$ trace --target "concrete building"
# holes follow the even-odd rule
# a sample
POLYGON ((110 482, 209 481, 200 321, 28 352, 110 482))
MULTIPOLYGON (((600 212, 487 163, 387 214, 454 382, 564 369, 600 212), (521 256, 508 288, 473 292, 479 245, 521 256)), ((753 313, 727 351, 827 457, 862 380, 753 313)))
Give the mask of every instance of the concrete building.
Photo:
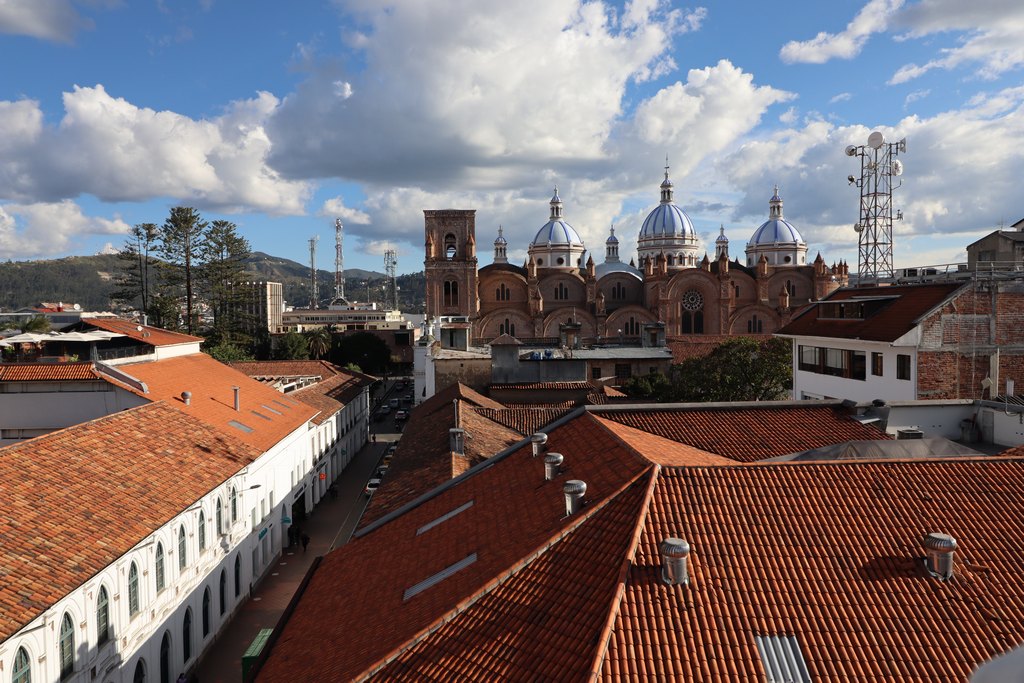
POLYGON ((1011 226, 1011 230, 997 230, 967 246, 968 268, 970 272, 979 271, 1024 270, 1024 218, 1011 226))
POLYGON ((282 328, 282 317, 285 306, 282 283, 265 281, 237 282, 233 287, 241 293, 242 310, 246 320, 250 322, 251 332, 254 333, 258 330, 264 330, 273 334, 282 328))

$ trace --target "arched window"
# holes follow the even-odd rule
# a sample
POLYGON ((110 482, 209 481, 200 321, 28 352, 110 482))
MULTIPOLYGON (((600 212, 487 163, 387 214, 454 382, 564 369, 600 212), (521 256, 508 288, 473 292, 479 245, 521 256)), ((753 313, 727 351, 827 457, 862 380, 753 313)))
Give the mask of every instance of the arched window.
POLYGON ((226 610, 226 583, 227 579, 226 575, 226 571, 222 568, 219 581, 219 611, 220 615, 224 615, 226 610))
POLYGON ((748 333, 763 333, 763 321, 759 319, 756 315, 753 315, 747 324, 748 329, 748 333))
POLYGON ((625 288, 623 284, 618 282, 613 285, 611 292, 611 298, 615 300, 621 300, 625 299, 626 295, 625 288))
POLYGON ((179 526, 178 545, 178 563, 179 571, 184 570, 187 565, 187 543, 184 525, 179 526))
POLYGON ((459 306, 459 283, 454 280, 446 280, 443 285, 443 305, 447 307, 459 306))
POLYGON ((101 646, 107 642, 110 638, 109 602, 108 593, 105 587, 101 586, 98 593, 96 614, 97 616, 97 645, 101 646))
POLYGON ((140 658, 137 663, 134 672, 132 680, 133 683, 146 683, 146 672, 144 660, 140 658))
POLYGON ((162 543, 158 543, 156 547, 155 556, 155 574, 156 590, 158 593, 165 588, 165 574, 164 551, 162 543))
POLYGON ((28 653, 24 647, 19 647, 14 659, 12 670, 12 683, 31 683, 31 668, 30 659, 28 653))
POLYGON ((183 662, 186 663, 191 659, 192 653, 192 613, 190 608, 187 608, 184 615, 182 625, 182 640, 183 662))
POLYGON ((138 613, 140 608, 139 601, 138 572, 137 565, 133 561, 129 567, 128 582, 128 593, 129 612, 132 617, 138 613))
POLYGON ((510 300, 511 296, 511 290, 502 282, 496 290, 496 296, 497 300, 502 301, 506 301, 510 300))
POLYGON ((238 512, 237 499, 237 491, 236 487, 232 486, 230 496, 230 500, 231 522, 234 523, 237 521, 238 512))
POLYGON ((703 334, 703 308, 704 300, 702 294, 693 288, 685 292, 682 297, 681 308, 681 333, 686 334, 703 334))
POLYGON ((240 556, 236 555, 234 566, 234 594, 236 598, 240 596, 241 586, 241 567, 240 556))
POLYGON ((74 664, 74 627, 72 619, 69 613, 65 613, 62 620, 59 635, 59 653, 60 675, 62 679, 68 676, 73 672, 74 664))
POLYGON ((216 525, 216 533, 220 534, 224 533, 223 518, 223 506, 220 497, 218 496, 216 503, 215 521, 216 525))
POLYGON ((457 250, 456 245, 457 241, 455 235, 451 233, 446 234, 444 239, 445 245, 445 255, 446 259, 450 260, 454 259, 457 254, 457 250))
POLYGON ((205 639, 209 635, 210 627, 211 596, 208 586, 204 591, 202 606, 202 634, 205 639))
POLYGON ((200 509, 199 516, 199 520, 198 535, 199 547, 200 553, 206 549, 206 523, 204 511, 200 509))
POLYGON ((564 300, 569 299, 568 290, 564 283, 559 282, 556 286, 554 290, 554 300, 564 300))
POLYGON ((508 334, 515 337, 515 328, 514 323, 511 323, 509 318, 505 318, 503 322, 499 324, 499 334, 508 334))
POLYGON ((786 285, 786 289, 790 297, 796 297, 796 288, 793 284, 791 280, 787 280, 786 285))
POLYGON ((169 632, 165 632, 161 642, 160 651, 160 683, 171 683, 170 650, 170 637, 169 632))

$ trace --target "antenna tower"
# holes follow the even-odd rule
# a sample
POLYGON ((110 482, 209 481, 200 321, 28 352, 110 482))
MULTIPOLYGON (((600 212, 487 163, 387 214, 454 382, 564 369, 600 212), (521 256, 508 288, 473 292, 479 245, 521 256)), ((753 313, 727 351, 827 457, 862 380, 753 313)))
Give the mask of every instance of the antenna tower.
POLYGON ((395 249, 387 249, 385 252, 385 271, 386 273, 385 310, 395 310, 398 308, 397 287, 396 273, 397 257, 395 249))
POLYGON ((336 218, 335 223, 336 252, 335 265, 335 287, 334 298, 339 304, 344 298, 344 276, 343 253, 343 226, 340 218, 336 218))
POLYGON ((309 239, 310 263, 311 296, 309 306, 310 310, 319 308, 319 296, 317 279, 316 258, 316 252, 319 236, 315 236, 309 239))
POLYGON ((859 219, 854 228, 858 235, 858 279, 860 283, 873 282, 893 278, 893 220, 903 220, 902 212, 893 210, 892 192, 903 183, 897 179, 903 172, 903 163, 896 157, 906 151, 906 137, 894 143, 886 143, 881 132, 871 132, 866 145, 850 145, 845 148, 846 155, 859 157, 861 168, 860 177, 848 175, 848 183, 858 186, 860 193, 860 208, 859 219))

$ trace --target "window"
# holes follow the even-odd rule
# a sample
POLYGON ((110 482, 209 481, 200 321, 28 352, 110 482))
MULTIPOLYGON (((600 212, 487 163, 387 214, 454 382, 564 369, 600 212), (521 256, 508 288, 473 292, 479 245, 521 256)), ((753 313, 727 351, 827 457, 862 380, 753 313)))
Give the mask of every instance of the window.
POLYGON ((67 677, 73 672, 74 662, 74 627, 72 619, 69 613, 65 613, 62 620, 59 635, 59 653, 60 675, 62 679, 67 677))
POLYGON ((202 603, 202 634, 205 639, 208 636, 210 631, 210 620, 211 598, 209 587, 207 587, 204 591, 202 603))
POLYGON ((156 547, 155 556, 155 572, 156 590, 158 593, 165 588, 165 577, 164 552, 162 544, 158 543, 156 547))
POLYGON ((786 280, 786 290, 790 297, 795 298, 796 294, 796 288, 794 284, 793 284, 791 280, 786 280))
POLYGON ((187 565, 187 540, 184 525, 179 526, 178 545, 178 565, 179 571, 184 570, 187 565))
POLYGON ((601 377, 601 368, 598 366, 592 366, 591 371, 592 379, 596 380, 601 377))
POLYGON ((130 566, 128 577, 128 599, 130 616, 134 616, 138 613, 140 608, 139 604, 138 571, 136 563, 132 562, 130 566))
POLYGON ((98 593, 96 614, 97 622, 97 645, 101 646, 107 642, 110 638, 109 603, 108 593, 105 587, 101 586, 98 593))
POLYGON ((182 624, 182 636, 183 662, 186 663, 191 659, 192 653, 192 641, 191 637, 192 629, 192 613, 189 607, 185 612, 182 624))
POLYGON ((140 658, 136 665, 132 681, 134 683, 146 683, 146 676, 145 665, 144 660, 140 658))
POLYGON ((638 336, 640 333, 640 323, 636 321, 634 317, 630 317, 626 322, 624 326, 624 333, 628 336, 638 336))
POLYGON ((511 323, 509 318, 505 318, 504 322, 499 325, 499 334, 508 334, 515 337, 515 327, 514 323, 511 323))
POLYGON ((871 359, 871 374, 874 376, 883 376, 883 354, 879 352, 872 352, 871 359))
POLYGON ((752 334, 757 332, 758 334, 763 332, 763 321, 759 319, 756 315, 753 315, 751 319, 747 323, 747 332, 752 334))
POLYGON ((199 516, 199 520, 198 535, 199 547, 200 553, 206 549, 206 523, 204 511, 200 509, 199 516))
POLYGON ((216 501, 216 510, 215 514, 216 532, 220 534, 224 533, 223 516, 223 506, 219 496, 216 501))
POLYGON ((897 379, 902 380, 911 380, 911 359, 910 355, 904 354, 897 354, 897 379))
POLYGON ((236 598, 240 596, 241 584, 241 569, 240 556, 236 555, 234 566, 234 594, 236 598))
POLYGON ((621 380, 629 379, 631 376, 631 366, 628 364, 615 364, 615 373, 616 379, 621 380))
POLYGON ((564 283, 559 282, 554 289, 554 300, 567 300, 569 296, 568 290, 564 283))
POLYGON ((170 637, 169 632, 165 632, 161 642, 160 651, 160 683, 171 683, 170 650, 170 637))
POLYGON ((501 301, 509 301, 511 297, 511 290, 502 282, 496 290, 496 300, 501 301))
POLYGON ((622 300, 626 298, 626 294, 624 285, 620 282, 616 282, 612 287, 610 292, 612 300, 622 300))
POLYGON ((31 683, 31 672, 30 659, 28 654, 24 647, 19 647, 13 662, 11 683, 31 683))
POLYGON ((861 351, 808 346, 801 345, 798 350, 798 369, 804 371, 863 381, 866 377, 866 353, 861 351))
POLYGON ((236 487, 232 486, 230 494, 230 500, 231 522, 233 523, 237 521, 237 491, 236 487))
POLYGON ((454 280, 446 280, 443 285, 443 305, 447 307, 455 307, 459 306, 459 283, 454 280))
POLYGON ((444 239, 445 245, 445 255, 446 259, 450 260, 454 259, 457 254, 456 242, 456 238, 453 233, 446 234, 444 239))
POLYGON ((219 614, 224 616, 226 609, 226 583, 227 579, 226 575, 226 571, 222 568, 219 581, 219 614))

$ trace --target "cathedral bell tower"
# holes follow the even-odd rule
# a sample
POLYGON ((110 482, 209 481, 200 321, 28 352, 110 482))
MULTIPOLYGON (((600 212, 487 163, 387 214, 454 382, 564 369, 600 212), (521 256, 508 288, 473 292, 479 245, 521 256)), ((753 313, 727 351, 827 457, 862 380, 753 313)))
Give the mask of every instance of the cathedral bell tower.
POLYGON ((477 265, 475 231, 475 210, 446 209, 444 210, 424 210, 426 255, 424 265, 426 284, 426 317, 460 316, 472 319, 477 316, 479 309, 477 286, 477 265))

